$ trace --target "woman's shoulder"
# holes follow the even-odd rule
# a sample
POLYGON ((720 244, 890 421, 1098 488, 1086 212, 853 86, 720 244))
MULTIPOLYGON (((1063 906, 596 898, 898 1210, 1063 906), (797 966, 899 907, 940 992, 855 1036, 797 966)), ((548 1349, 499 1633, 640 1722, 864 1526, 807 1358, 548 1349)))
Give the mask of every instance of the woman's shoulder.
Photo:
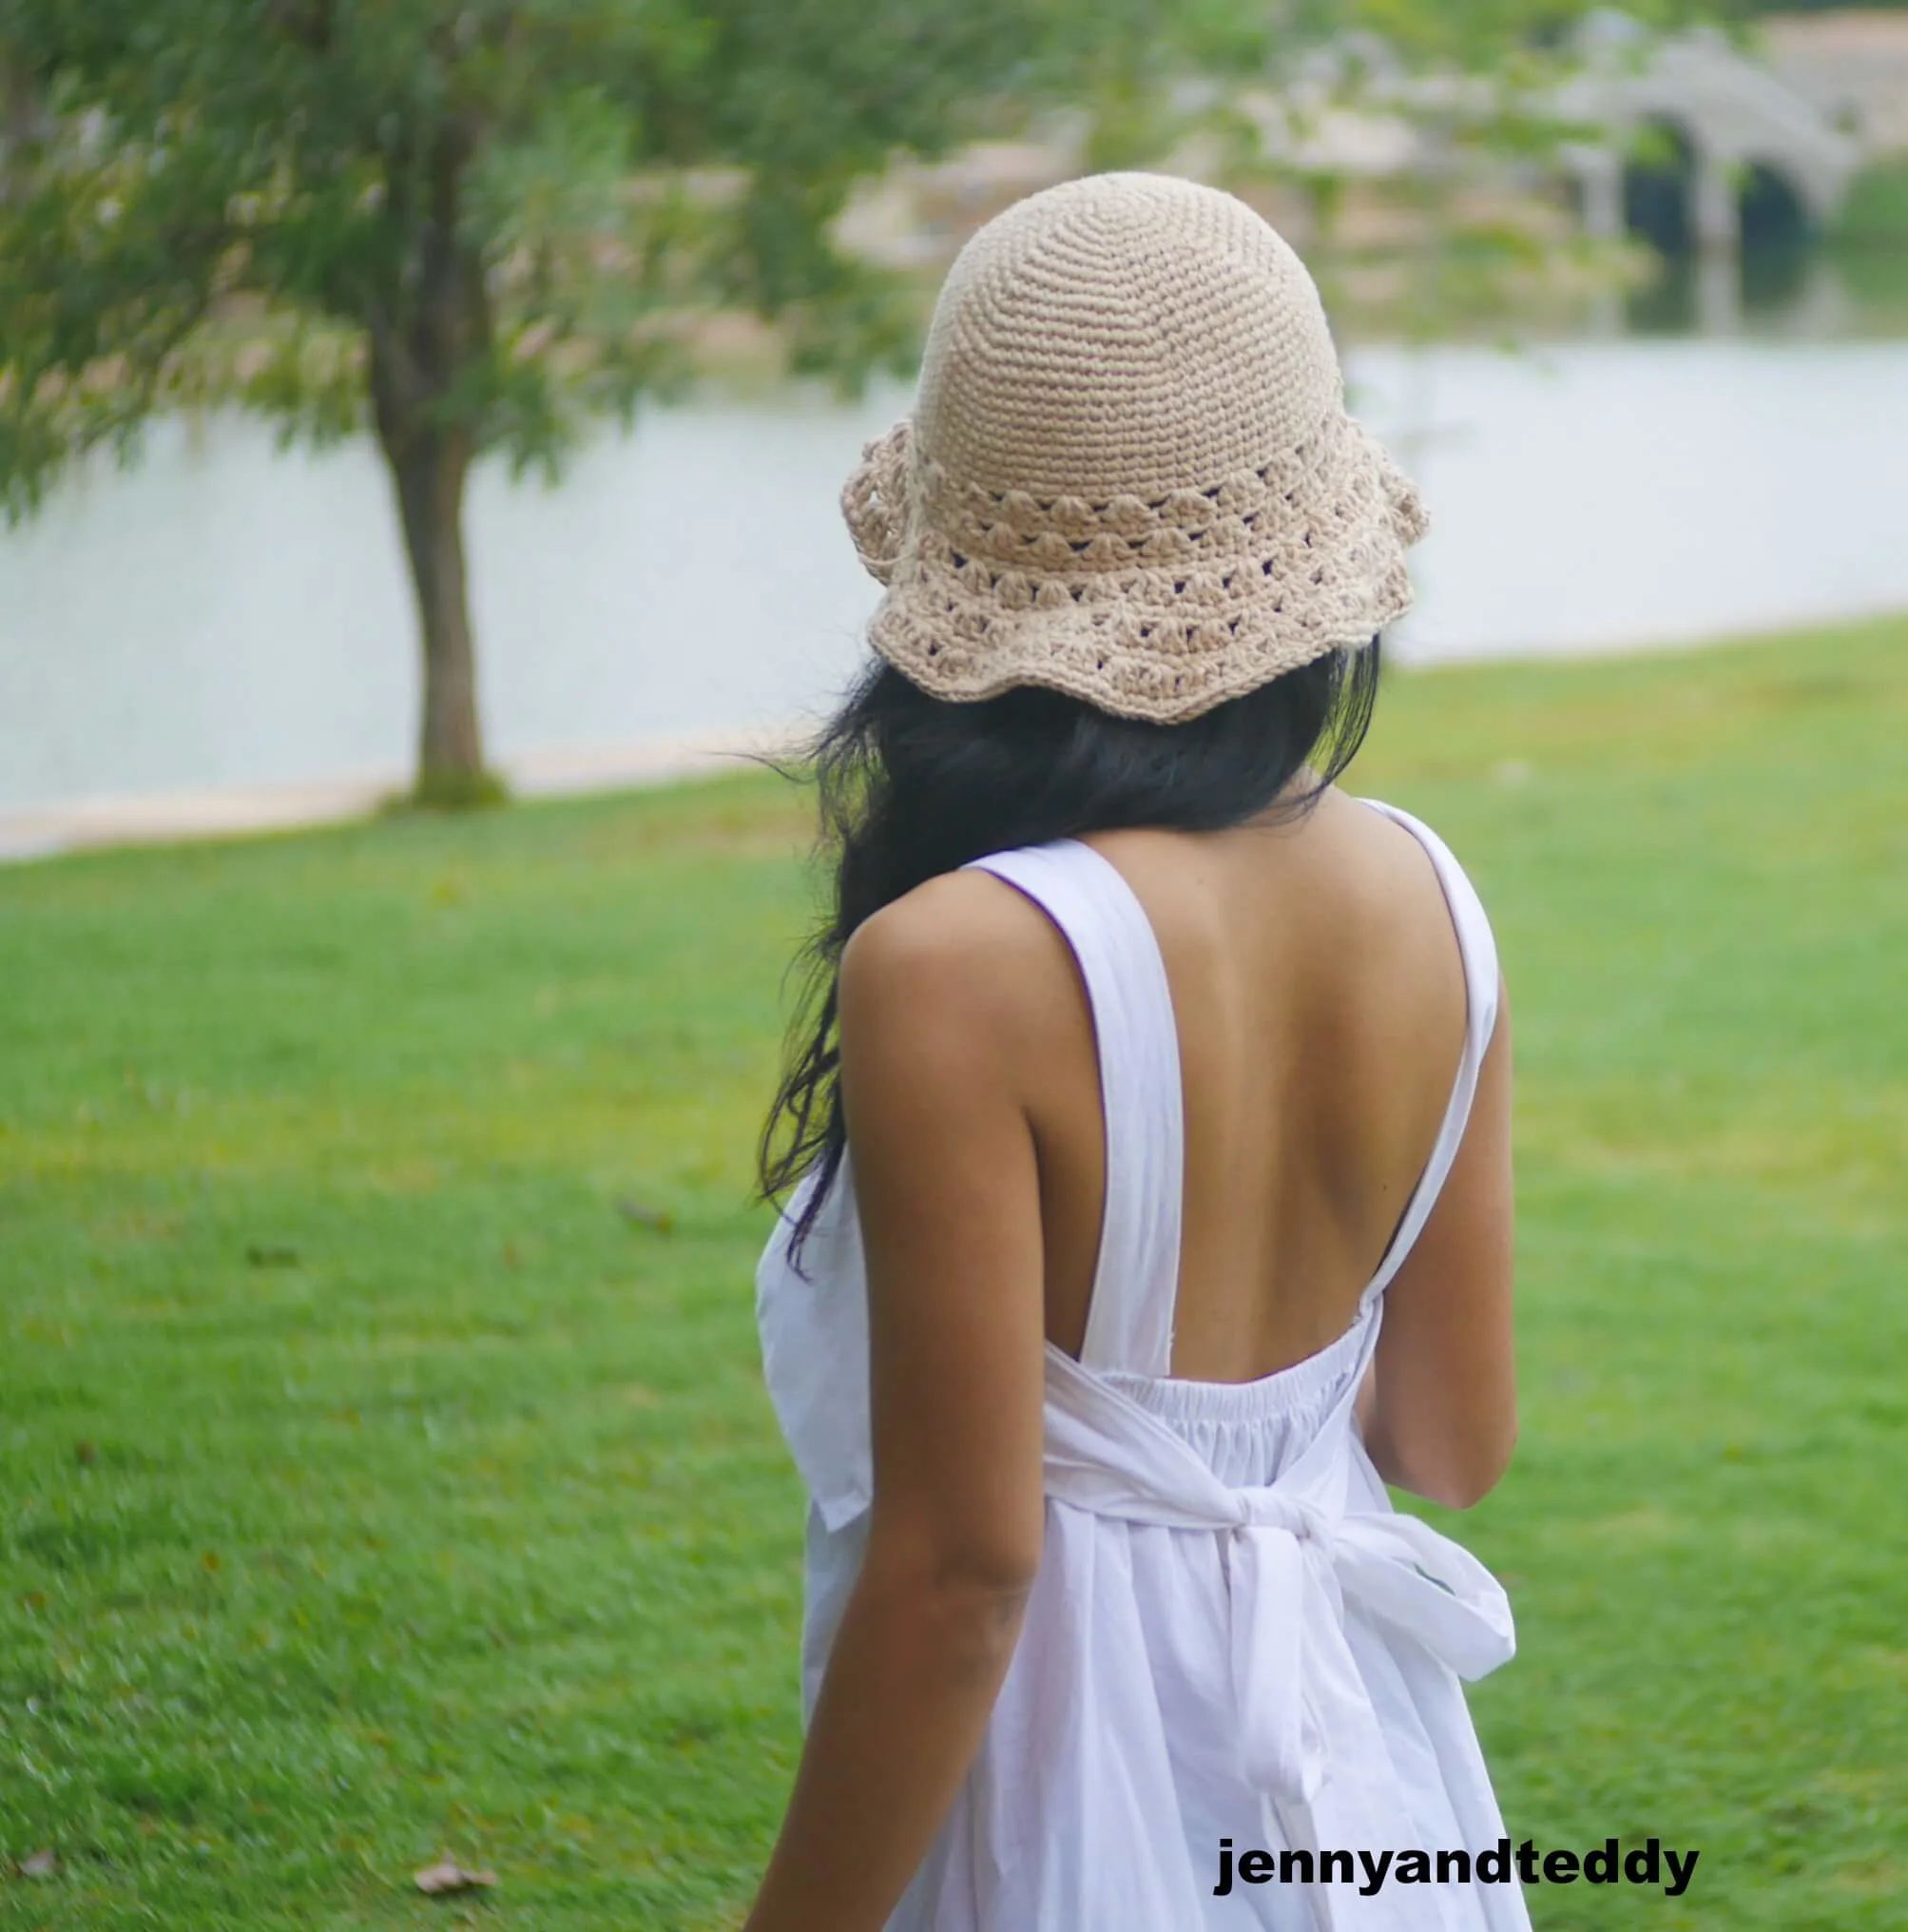
POLYGON ((1360 821, 1357 828, 1373 859, 1365 891, 1373 931, 1383 928, 1385 952, 1421 971, 1436 971, 1435 960, 1446 956, 1455 936, 1456 971, 1461 977, 1467 1009, 1467 1030, 1476 1042, 1490 1037, 1501 998, 1501 969, 1495 938, 1483 900, 1467 871, 1439 833, 1413 814, 1380 801, 1345 797, 1344 806, 1360 821))
POLYGON ((1345 797, 1345 803, 1358 809, 1367 829, 1366 836, 1382 840, 1390 848, 1394 862, 1435 877, 1448 913, 1467 947, 1490 943, 1489 921, 1478 890, 1460 860, 1439 833, 1419 818, 1399 807, 1376 799, 1345 797))
POLYGON ((1002 951, 1032 953, 1051 924, 1030 899, 993 874, 973 867, 934 876, 877 910, 858 925, 844 949, 842 967, 844 987, 851 976, 863 981, 919 976, 960 982, 979 958, 996 959, 1002 951))
POLYGON ((1072 971, 1066 940, 1039 906, 1006 881, 981 869, 964 869, 933 877, 877 910, 858 927, 843 951, 838 993, 845 1028, 855 1021, 885 1030, 891 1023, 919 1037, 924 1031, 945 1032, 955 1043, 977 1044, 977 1029, 1018 1035, 1044 1023, 1054 1001, 1070 996, 1072 971))

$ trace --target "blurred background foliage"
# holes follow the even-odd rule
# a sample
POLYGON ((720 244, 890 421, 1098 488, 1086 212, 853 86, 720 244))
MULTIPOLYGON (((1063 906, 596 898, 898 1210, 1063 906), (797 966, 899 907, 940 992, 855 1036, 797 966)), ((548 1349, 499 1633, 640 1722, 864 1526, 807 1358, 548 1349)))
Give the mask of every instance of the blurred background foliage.
MULTIPOLYGON (((289 439, 333 440, 369 426, 389 467, 417 605, 425 670, 416 789, 430 802, 476 801, 492 794, 479 718, 460 517, 471 465, 489 450, 552 476, 588 420, 683 384, 710 316, 759 318, 783 367, 846 379, 909 363, 926 305, 921 284, 842 245, 838 226, 854 190, 900 156, 934 157, 974 136, 1021 133, 1063 106, 1076 121, 1085 167, 1146 164, 1201 138, 1239 180, 1282 173, 1328 213, 1336 182, 1300 158, 1269 159, 1228 107, 1227 84, 1275 84, 1320 115, 1386 79, 1386 108, 1433 127, 1435 153, 1528 155, 1567 136, 1542 105, 1571 55, 1577 9, 1554 0, 974 0, 955 9, 910 0, 0 0, 8 124, 0 223, 0 502, 14 518, 32 509, 73 458, 101 445, 129 455, 152 413, 189 402, 227 402, 267 415, 289 439), (1399 89, 1400 77, 1464 74, 1464 91, 1399 89)), ((1409 186, 1424 223, 1408 299, 1436 312, 1508 262, 1528 268, 1582 247, 1560 234, 1462 210, 1463 167, 1434 164, 1409 186)), ((1645 18, 1665 27, 1688 16, 1682 0, 1649 0, 1645 18)))

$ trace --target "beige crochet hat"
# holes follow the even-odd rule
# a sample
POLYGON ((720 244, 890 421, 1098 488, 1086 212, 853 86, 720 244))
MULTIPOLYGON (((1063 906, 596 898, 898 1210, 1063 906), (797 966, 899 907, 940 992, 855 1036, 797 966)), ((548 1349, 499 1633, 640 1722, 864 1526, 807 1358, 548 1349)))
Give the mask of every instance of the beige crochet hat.
POLYGON ((841 503, 864 566, 888 588, 871 626, 872 647, 924 690, 951 700, 979 700, 1018 685, 1052 687, 1119 715, 1166 724, 1185 720, 1338 647, 1363 644, 1411 604, 1404 551, 1427 528, 1416 490, 1343 408, 1342 380, 1317 288, 1295 252, 1263 220, 1231 195, 1177 179, 1131 173, 1088 177, 1030 197, 979 229, 954 262, 934 313, 915 415, 867 448, 841 503))

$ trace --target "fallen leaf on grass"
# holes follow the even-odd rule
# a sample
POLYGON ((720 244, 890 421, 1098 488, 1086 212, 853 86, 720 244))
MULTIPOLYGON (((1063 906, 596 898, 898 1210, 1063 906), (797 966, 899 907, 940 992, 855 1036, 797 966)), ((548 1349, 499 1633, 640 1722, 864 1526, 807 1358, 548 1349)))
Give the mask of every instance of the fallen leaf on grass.
POLYGON ((650 1207, 626 1197, 620 1197, 616 1203, 617 1210, 631 1225, 661 1234, 672 1232, 675 1218, 668 1210, 650 1207))
POLYGON ((45 1847, 29 1855, 19 1863, 18 1871, 23 1878, 43 1879, 55 1876, 60 1868, 56 1851, 51 1847, 45 1847))
POLYGON ((415 1872, 414 1879, 415 1887, 426 1894, 446 1895, 496 1886, 498 1881, 494 1872, 488 1870, 467 1870, 448 1859, 415 1872))

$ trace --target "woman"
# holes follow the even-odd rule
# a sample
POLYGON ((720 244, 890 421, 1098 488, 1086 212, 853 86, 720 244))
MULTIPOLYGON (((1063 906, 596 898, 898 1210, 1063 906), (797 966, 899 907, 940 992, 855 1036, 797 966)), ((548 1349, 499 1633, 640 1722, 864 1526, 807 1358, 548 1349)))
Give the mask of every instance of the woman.
POLYGON ((1414 490, 1350 419, 1318 293, 1289 247, 1240 202, 1191 184, 1127 174, 1037 194, 981 229, 954 265, 933 320, 915 417, 870 449, 843 501, 863 562, 889 587, 871 631, 878 661, 822 740, 822 802, 838 858, 836 912, 817 945, 822 1005, 781 1092, 763 1151, 769 1187, 800 1180, 758 1280, 767 1383, 814 1503, 809 1523, 804 1756, 749 1932, 1188 1932, 1196 1926, 1522 1927, 1515 1881, 1473 1868, 1503 1830, 1458 1685, 1512 1652, 1504 1594, 1473 1558, 1390 1505, 1379 1478, 1455 1507, 1475 1502, 1503 1473, 1513 1439, 1508 1027, 1488 924, 1455 860, 1424 826, 1335 789, 1370 715, 1380 629, 1409 604, 1404 551, 1425 527, 1414 490))

